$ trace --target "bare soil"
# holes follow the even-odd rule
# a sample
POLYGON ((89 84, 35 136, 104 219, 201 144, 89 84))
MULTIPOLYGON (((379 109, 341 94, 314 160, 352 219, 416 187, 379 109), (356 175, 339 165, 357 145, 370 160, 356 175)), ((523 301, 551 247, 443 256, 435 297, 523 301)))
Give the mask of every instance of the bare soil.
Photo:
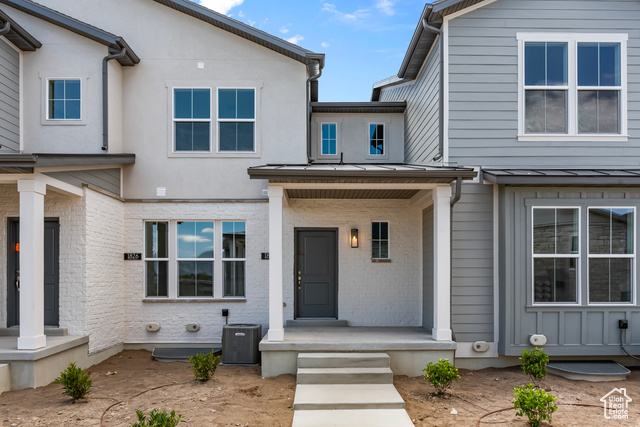
MULTIPOLYGON (((148 351, 125 351, 91 368, 93 388, 87 399, 74 403, 62 393, 61 385, 52 384, 35 389, 7 392, 0 395, 0 426, 126 426, 136 421, 135 409, 141 409, 147 412, 154 408, 183 414, 186 425, 201 426, 264 426, 269 427, 290 426, 293 418, 292 404, 295 392, 295 378, 289 374, 267 379, 260 378, 260 367, 220 366, 212 380, 206 383, 195 382, 188 363, 164 363, 153 361, 148 351)), ((395 386, 405 400, 408 413, 417 426, 476 426, 481 417, 490 412, 510 407, 514 387, 528 381, 519 368, 474 370, 461 370, 461 380, 453 385, 450 396, 432 397, 432 389, 423 378, 394 377, 395 386)), ((553 416, 552 426, 640 425, 640 370, 634 369, 628 381, 616 383, 596 383, 568 380, 550 374, 543 385, 558 397, 559 409, 553 416), (604 420, 601 398, 615 388, 624 388, 633 400, 629 405, 629 421, 604 420)), ((483 417, 480 425, 527 426, 526 420, 516 417, 513 408, 483 417)))

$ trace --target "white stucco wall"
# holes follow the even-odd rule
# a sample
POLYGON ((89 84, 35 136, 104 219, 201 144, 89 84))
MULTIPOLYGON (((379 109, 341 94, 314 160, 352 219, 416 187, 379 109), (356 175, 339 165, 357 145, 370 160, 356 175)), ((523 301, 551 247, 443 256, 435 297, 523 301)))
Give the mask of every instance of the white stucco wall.
MULTIPOLYGON (((220 341, 225 320, 220 313, 223 308, 229 309, 229 323, 250 323, 263 325, 263 333, 267 332, 268 316, 268 261, 261 259, 261 252, 268 252, 268 203, 125 203, 125 252, 143 253, 144 249, 144 220, 203 220, 246 221, 246 300, 219 299, 197 302, 182 298, 169 301, 145 299, 144 261, 125 261, 124 266, 124 286, 122 300, 125 305, 126 322, 124 343, 220 341), (149 322, 157 322, 162 328, 157 332, 147 332, 145 325, 149 322), (200 332, 186 332, 187 323, 200 323, 200 332)), ((219 257, 221 242, 215 241, 216 255, 219 257)), ((214 283, 214 287, 221 287, 222 283, 214 283)))
POLYGON ((284 282, 285 320, 294 318, 294 228, 299 227, 315 227, 338 228, 338 253, 339 257, 338 300, 339 318, 348 321, 350 326, 422 326, 421 259, 421 210, 410 207, 407 200, 290 200, 290 207, 284 209, 284 253, 283 272, 284 282), (374 263, 371 259, 371 221, 389 221, 390 255, 391 263, 374 263), (360 248, 350 248, 349 233, 352 228, 359 229, 360 248))

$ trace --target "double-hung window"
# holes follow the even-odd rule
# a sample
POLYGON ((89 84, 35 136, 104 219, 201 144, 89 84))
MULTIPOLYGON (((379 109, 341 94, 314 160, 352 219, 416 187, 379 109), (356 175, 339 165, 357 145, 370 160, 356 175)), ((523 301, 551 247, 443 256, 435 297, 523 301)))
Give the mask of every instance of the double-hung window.
POLYGON ((218 122, 219 144, 218 148, 219 152, 255 152, 255 119, 256 115, 255 108, 255 89, 221 89, 218 89, 218 122))
POLYGON ((224 296, 237 297, 245 295, 246 248, 245 226, 245 222, 222 222, 223 231, 222 254, 223 268, 224 296))
POLYGON ((372 222, 372 259, 376 260, 383 259, 389 259, 389 222, 372 222))
POLYGON ((80 79, 48 79, 47 84, 47 120, 81 120, 81 88, 82 84, 80 79))
POLYGON ((178 275, 178 297, 213 297, 214 247, 214 221, 204 221, 196 222, 178 221, 177 226, 177 253, 178 275))
POLYGON ((145 278, 146 288, 145 293, 147 297, 168 297, 168 286, 169 272, 168 274, 169 254, 168 234, 169 222, 145 222, 145 248, 144 252, 145 266, 145 278))
POLYGON ((626 118, 626 45, 628 36, 624 34, 579 34, 519 33, 519 79, 520 83, 519 102, 519 139, 524 140, 542 140, 555 138, 581 140, 588 139, 625 139, 627 131, 626 118))
POLYGON ((207 88, 175 88, 173 92, 174 101, 173 106, 174 138, 174 152, 210 152, 211 130, 211 90, 207 88))
POLYGON ((632 304, 634 300, 636 262, 635 251, 635 207, 588 206, 584 203, 577 207, 532 207, 532 249, 533 303, 545 305, 550 304, 632 304))

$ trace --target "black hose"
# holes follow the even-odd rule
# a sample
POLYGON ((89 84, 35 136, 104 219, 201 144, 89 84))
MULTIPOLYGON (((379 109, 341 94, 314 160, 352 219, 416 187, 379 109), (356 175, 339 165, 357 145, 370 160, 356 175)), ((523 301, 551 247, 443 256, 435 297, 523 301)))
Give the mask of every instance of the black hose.
POLYGON ((630 357, 636 360, 640 360, 640 358, 632 355, 624 348, 623 341, 623 332, 627 330, 624 329, 620 329, 620 345, 623 351, 630 357))

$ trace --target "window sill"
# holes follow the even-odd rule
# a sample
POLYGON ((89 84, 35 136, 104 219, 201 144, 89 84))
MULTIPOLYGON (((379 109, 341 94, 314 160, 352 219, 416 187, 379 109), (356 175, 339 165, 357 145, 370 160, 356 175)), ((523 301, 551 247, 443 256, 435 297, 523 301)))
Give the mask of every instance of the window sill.
POLYGON ((144 303, 218 303, 225 302, 223 303, 236 302, 245 302, 247 301, 245 297, 227 297, 225 298, 143 298, 142 301, 144 303))
POLYGON ((627 142, 630 136, 626 135, 616 135, 606 134, 596 135, 592 134, 584 135, 549 134, 548 134, 544 135, 518 135, 518 141, 525 142, 550 142, 555 141, 559 142, 574 141, 579 142, 583 141, 606 142, 627 142))
POLYGON ((173 158, 260 158, 262 154, 255 152, 206 152, 201 151, 187 152, 175 152, 173 151, 169 153, 168 157, 173 158))
POLYGON ((393 261, 390 259, 371 259, 371 262, 374 263, 390 263, 393 261))

